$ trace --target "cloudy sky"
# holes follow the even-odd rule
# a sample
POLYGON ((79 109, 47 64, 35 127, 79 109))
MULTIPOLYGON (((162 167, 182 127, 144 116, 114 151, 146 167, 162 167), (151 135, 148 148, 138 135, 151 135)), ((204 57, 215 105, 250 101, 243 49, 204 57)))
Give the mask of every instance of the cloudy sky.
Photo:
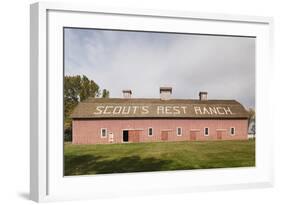
POLYGON ((169 86, 173 87, 173 98, 180 98, 197 99, 199 91, 208 91, 208 99, 235 99, 242 103, 245 107, 255 107, 255 38, 241 37, 220 36, 143 32, 98 30, 92 29, 77 29, 65 28, 65 75, 84 75, 93 80, 102 88, 110 90, 110 97, 122 97, 122 89, 131 89, 134 97, 159 98, 159 86, 169 86))

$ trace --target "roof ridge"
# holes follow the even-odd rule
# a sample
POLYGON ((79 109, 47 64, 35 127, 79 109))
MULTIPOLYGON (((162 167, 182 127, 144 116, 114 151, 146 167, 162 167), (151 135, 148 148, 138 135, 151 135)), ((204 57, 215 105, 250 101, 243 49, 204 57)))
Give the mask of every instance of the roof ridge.
POLYGON ((116 100, 129 101, 134 100, 132 101, 139 100, 157 100, 165 102, 174 101, 201 101, 199 102, 208 101, 234 101, 238 102, 237 100, 233 99, 214 99, 202 100, 198 99, 184 98, 177 98, 166 100, 161 100, 161 98, 98 98, 90 97, 81 102, 97 100, 103 100, 107 101, 112 100, 116 100))
POLYGON ((79 103, 74 110, 72 114, 72 118, 119 118, 117 117, 126 118, 130 117, 133 118, 145 117, 143 118, 155 117, 166 118, 164 117, 183 118, 227 118, 231 119, 236 118, 247 118, 248 114, 243 105, 235 100, 219 100, 215 99, 211 100, 185 99, 175 99, 167 100, 144 98, 146 99, 133 98, 135 99, 111 98, 95 98, 95 100, 89 99, 79 103))

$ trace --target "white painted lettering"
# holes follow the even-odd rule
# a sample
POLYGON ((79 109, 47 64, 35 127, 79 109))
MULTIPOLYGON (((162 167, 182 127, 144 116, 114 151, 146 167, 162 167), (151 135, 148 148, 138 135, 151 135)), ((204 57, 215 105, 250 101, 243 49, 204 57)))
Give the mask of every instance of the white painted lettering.
POLYGON ((113 115, 118 114, 120 114, 122 110, 122 107, 120 106, 115 106, 113 110, 113 115))
POLYGON ((132 107, 128 106, 124 106, 122 111, 122 115, 126 115, 130 113, 130 108, 132 107), (126 111, 126 109, 127 109, 127 110, 126 111))
POLYGON ((210 114, 207 108, 205 106, 203 109, 203 114, 208 114, 209 115, 210 114))
MULTIPOLYGON (((100 114, 108 115, 112 114, 115 115, 119 115, 120 114, 125 115, 134 114, 132 115, 140 114, 145 115, 149 114, 152 110, 150 110, 154 107, 137 105, 121 106, 119 105, 115 106, 111 105, 107 105, 105 106, 96 106, 96 107, 93 113, 95 115, 102 115, 100 114)), ((233 115, 233 113, 230 107, 216 107, 194 106, 194 111, 196 115, 233 115)), ((186 114, 187 112, 187 106, 172 106, 174 105, 160 106, 160 105, 156 107, 157 116, 158 115, 175 115, 186 114)))
POLYGON ((228 109, 224 108, 225 113, 228 114, 228 112, 231 116, 233 114, 230 108, 231 107, 227 107, 227 108, 228 109))
POLYGON ((111 111, 107 111, 112 108, 114 107, 112 106, 106 106, 104 110, 103 114, 111 114, 113 112, 111 111))
POLYGON ((172 114, 171 109, 173 108, 170 106, 165 106, 165 114, 172 114))
POLYGON ((157 106, 157 114, 164 114, 164 106, 157 106))
POLYGON ((133 114, 136 114, 136 112, 139 107, 140 106, 132 106, 133 108, 133 114))
POLYGON ((179 106, 173 106, 173 114, 177 114, 176 115, 180 114, 179 106))
POLYGON ((187 110, 187 107, 185 106, 181 106, 181 110, 182 109, 184 114, 186 114, 187 110))
POLYGON ((95 112, 92 114, 98 115, 102 114, 102 112, 104 108, 104 106, 97 106, 96 108, 97 112, 95 112))
POLYGON ((194 112, 195 110, 196 115, 199 114, 203 115, 202 114, 202 112, 200 107, 194 107, 194 112))
POLYGON ((142 110, 141 114, 148 114, 149 112, 148 108, 150 107, 146 106, 142 106, 142 110))
POLYGON ((209 107, 209 110, 211 115, 216 114, 217 114, 217 111, 215 107, 209 107))
POLYGON ((224 113, 224 109, 221 107, 217 107, 216 110, 217 108, 217 113, 220 115, 224 115, 226 113, 224 113), (223 111, 221 111, 222 109, 223 111))

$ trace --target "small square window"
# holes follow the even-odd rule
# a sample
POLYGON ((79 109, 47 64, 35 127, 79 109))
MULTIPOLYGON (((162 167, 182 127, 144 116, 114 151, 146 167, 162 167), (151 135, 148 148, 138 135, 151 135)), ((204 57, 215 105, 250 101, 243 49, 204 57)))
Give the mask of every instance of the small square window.
POLYGON ((204 128, 204 136, 209 136, 209 128, 204 128))
POLYGON ((230 129, 230 135, 233 136, 235 135, 235 129, 236 128, 232 127, 230 129))
POLYGON ((182 129, 183 128, 179 127, 177 129, 177 136, 182 136, 182 129))
POLYGON ((101 137, 103 138, 107 137, 107 129, 105 128, 101 128, 101 137))
POLYGON ((152 136, 153 134, 153 128, 148 128, 148 136, 152 136))

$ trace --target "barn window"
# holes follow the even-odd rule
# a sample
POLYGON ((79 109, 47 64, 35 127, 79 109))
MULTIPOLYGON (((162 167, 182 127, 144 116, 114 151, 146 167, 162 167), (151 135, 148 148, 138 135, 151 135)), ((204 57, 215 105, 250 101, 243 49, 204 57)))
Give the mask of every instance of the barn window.
POLYGON ((205 128, 204 129, 204 136, 209 136, 209 128, 207 127, 205 128))
POLYGON ((107 129, 105 128, 101 128, 101 136, 102 138, 106 138, 107 136, 107 129))
POLYGON ((179 127, 177 129, 177 136, 182 136, 182 129, 183 128, 179 127))
POLYGON ((233 136, 235 135, 235 129, 236 128, 232 127, 230 129, 230 135, 233 136))
POLYGON ((149 127, 151 128, 148 128, 148 136, 152 136, 153 134, 153 128, 149 127))

